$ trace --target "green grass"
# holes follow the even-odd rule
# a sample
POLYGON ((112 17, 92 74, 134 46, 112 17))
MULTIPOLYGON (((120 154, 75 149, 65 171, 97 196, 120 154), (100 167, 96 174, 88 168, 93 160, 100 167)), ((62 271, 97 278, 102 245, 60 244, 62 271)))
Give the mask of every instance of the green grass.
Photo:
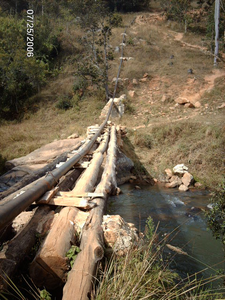
POLYGON ((189 171, 194 175, 192 176, 199 178, 202 183, 209 187, 213 187, 222 181, 223 177, 224 163, 225 165, 224 156, 225 141, 224 130, 224 124, 219 122, 216 124, 210 121, 206 122, 190 120, 184 121, 157 125, 145 128, 138 129, 135 131, 129 131, 129 139, 134 146, 137 154, 141 161, 145 161, 144 165, 150 174, 153 175, 163 173, 165 168, 171 168, 180 163, 183 163, 189 167, 189 171), (157 172, 155 172, 155 168, 157 168, 157 172))

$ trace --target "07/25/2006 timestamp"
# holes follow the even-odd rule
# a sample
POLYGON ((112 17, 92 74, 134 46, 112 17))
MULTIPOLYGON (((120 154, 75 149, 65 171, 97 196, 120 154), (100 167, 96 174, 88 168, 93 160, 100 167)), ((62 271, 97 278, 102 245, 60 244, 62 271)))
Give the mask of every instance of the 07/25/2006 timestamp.
POLYGON ((33 57, 34 55, 34 11, 32 9, 28 9, 30 10, 27 10, 27 57, 33 57))

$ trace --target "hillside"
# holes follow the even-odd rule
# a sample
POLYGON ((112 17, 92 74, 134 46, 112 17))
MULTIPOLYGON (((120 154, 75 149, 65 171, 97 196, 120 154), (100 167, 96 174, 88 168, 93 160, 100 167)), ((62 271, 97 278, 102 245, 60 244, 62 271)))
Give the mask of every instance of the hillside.
MULTIPOLYGON (((128 138, 134 148, 136 154, 148 172, 157 179, 161 181, 164 169, 179 163, 185 163, 196 178, 206 186, 213 187, 222 182, 224 167, 224 128, 224 80, 225 72, 223 58, 221 58, 217 68, 213 68, 213 57, 208 50, 205 35, 198 34, 191 32, 183 33, 183 26, 175 22, 167 21, 163 13, 156 11, 155 12, 130 14, 123 15, 123 27, 113 29, 113 34, 110 41, 112 49, 118 47, 121 42, 125 24, 129 25, 131 20, 136 17, 134 24, 128 28, 126 40, 125 56, 133 58, 124 62, 117 96, 126 92, 125 113, 122 119, 116 121, 128 127, 128 138)), ((21 122, 1 122, 0 133, 3 138, 0 142, 0 151, 3 161, 24 155, 51 141, 64 138, 75 132, 80 135, 84 134, 86 126, 101 122, 98 118, 104 105, 104 92, 92 87, 88 87, 80 101, 69 110, 60 110, 55 103, 65 96, 72 93, 74 81, 72 60, 74 56, 70 55, 67 62, 65 58, 59 76, 50 80, 38 95, 33 96, 32 101, 36 103, 32 108, 25 113, 21 122)), ((120 53, 115 52, 109 73, 110 82, 115 77, 119 63, 120 53)), ((77 32, 75 26, 71 27, 68 32, 61 35, 72 43, 76 43, 77 32)), ((129 154, 129 146, 125 146, 125 150, 129 154)))

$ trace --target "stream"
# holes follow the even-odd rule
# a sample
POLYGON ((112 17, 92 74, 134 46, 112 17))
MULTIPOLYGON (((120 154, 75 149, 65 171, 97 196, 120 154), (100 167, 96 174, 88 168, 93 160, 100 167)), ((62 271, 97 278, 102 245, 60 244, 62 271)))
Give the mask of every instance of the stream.
POLYGON ((140 190, 135 188, 130 184, 126 184, 120 187, 123 193, 118 196, 111 197, 109 201, 108 210, 108 214, 119 214, 128 222, 134 223, 140 231, 144 232, 147 218, 151 216, 154 221, 155 226, 159 224, 157 232, 160 239, 165 237, 169 233, 173 232, 166 243, 180 248, 184 251, 188 253, 188 256, 177 254, 165 246, 164 253, 167 258, 170 257, 170 268, 174 270, 185 279, 188 273, 190 275, 199 272, 205 279, 211 275, 215 275, 216 271, 225 269, 224 257, 225 253, 221 241, 215 239, 207 228, 206 221, 204 214, 200 208, 207 209, 207 205, 210 197, 208 192, 203 190, 198 190, 185 192, 181 192, 175 189, 166 189, 160 186, 142 186, 140 190))

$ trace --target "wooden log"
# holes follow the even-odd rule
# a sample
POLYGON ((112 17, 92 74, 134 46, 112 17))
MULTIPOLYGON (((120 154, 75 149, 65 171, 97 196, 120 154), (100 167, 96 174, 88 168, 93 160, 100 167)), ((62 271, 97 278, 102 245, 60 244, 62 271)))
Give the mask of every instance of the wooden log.
POLYGON ((76 300, 84 299, 86 300, 91 298, 91 291, 95 276, 98 262, 101 260, 104 254, 103 245, 103 231, 101 226, 103 217, 104 210, 106 206, 107 195, 116 189, 116 182, 115 180, 116 176, 115 172, 116 162, 116 131, 114 125, 111 130, 111 135, 105 168, 102 177, 101 181, 94 192, 104 194, 104 198, 96 198, 91 200, 96 203, 96 207, 92 209, 84 227, 80 247, 82 251, 78 255, 72 269, 68 275, 68 279, 63 290, 63 300, 69 300, 71 299, 76 300))
POLYGON ((35 244, 36 240, 36 234, 38 233, 44 235, 49 229, 54 216, 54 213, 49 206, 44 206, 37 209, 34 215, 25 228, 19 233, 9 242, 5 245, 3 249, 0 253, 0 290, 3 290, 7 288, 7 276, 11 279, 17 270, 18 270, 24 259, 29 253, 31 249, 35 244))
POLYGON ((38 252, 30 267, 30 275, 36 285, 40 287, 44 285, 48 289, 53 289, 59 285, 61 285, 66 279, 66 271, 69 269, 68 260, 66 257, 66 253, 73 243, 74 245, 76 241, 76 232, 74 226, 76 216, 79 212, 77 208, 66 207, 61 211, 56 219, 53 224, 52 228, 38 252))
POLYGON ((107 131, 104 135, 103 141, 102 141, 100 145, 95 151, 93 154, 93 158, 90 163, 88 167, 84 172, 76 183, 75 187, 74 188, 71 192, 72 195, 81 194, 88 192, 92 192, 97 181, 99 170, 104 158, 103 155, 107 148, 109 137, 109 132, 107 131))
MULTIPOLYGON (((42 246, 38 254, 31 265, 30 272, 31 277, 37 286, 45 285, 46 288, 52 289, 65 282, 68 269, 68 262, 65 256, 66 252, 70 249, 71 243, 75 243, 76 230, 72 223, 76 223, 76 216, 80 210, 74 207, 67 207, 62 209, 48 236, 42 246)), ((94 186, 96 182, 96 178, 98 174, 97 167, 99 168, 103 159, 103 154, 107 147, 109 136, 109 132, 104 134, 104 138, 98 149, 94 152, 93 159, 87 169, 86 169, 77 182, 75 188, 69 193, 71 197, 75 194, 81 194, 93 191, 94 186)))
POLYGON ((66 161, 68 152, 65 153, 61 155, 52 162, 44 167, 34 172, 34 174, 32 174, 24 176, 22 180, 15 184, 7 190, 3 192, 0 193, 0 199, 2 199, 8 196, 22 188, 38 179, 46 174, 46 172, 49 172, 55 169, 56 166, 59 162, 66 161))

